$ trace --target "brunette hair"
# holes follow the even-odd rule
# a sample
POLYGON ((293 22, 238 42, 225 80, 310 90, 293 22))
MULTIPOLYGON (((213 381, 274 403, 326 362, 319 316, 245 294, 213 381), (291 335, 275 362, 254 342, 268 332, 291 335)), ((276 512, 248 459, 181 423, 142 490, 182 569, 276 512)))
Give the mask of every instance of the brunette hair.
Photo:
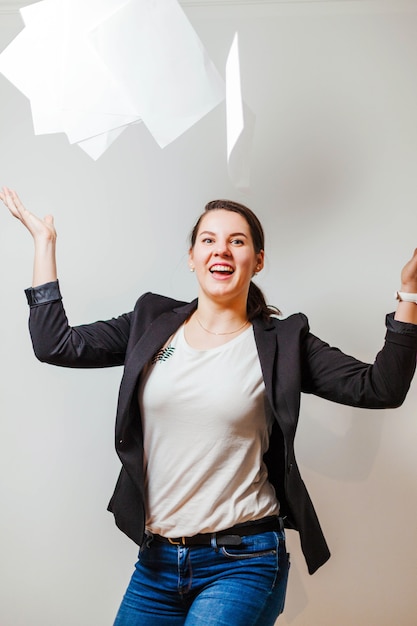
MULTIPOLYGON (((191 248, 195 246, 196 239, 201 222, 204 217, 209 211, 218 210, 225 210, 237 213, 245 219, 250 229, 252 239, 255 251, 257 253, 264 249, 264 233, 263 228, 258 218, 251 209, 242 204, 230 200, 220 199, 208 202, 205 207, 203 212, 197 220, 191 232, 190 239, 191 248)), ((252 281, 250 283, 247 302, 247 314, 250 321, 259 316, 267 319, 270 315, 280 315, 280 310, 273 306, 267 304, 263 293, 259 287, 252 281)))

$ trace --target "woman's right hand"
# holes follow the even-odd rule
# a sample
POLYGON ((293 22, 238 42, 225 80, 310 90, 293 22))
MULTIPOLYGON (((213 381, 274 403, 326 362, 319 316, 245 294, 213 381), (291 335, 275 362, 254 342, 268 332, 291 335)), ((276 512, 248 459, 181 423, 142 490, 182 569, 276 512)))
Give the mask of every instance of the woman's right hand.
POLYGON ((0 193, 0 198, 13 216, 16 218, 28 229, 35 241, 40 240, 55 242, 57 236, 54 224, 54 220, 52 215, 48 215, 42 220, 25 208, 16 192, 7 187, 3 187, 0 193))
POLYGON ((54 221, 52 216, 48 215, 42 220, 26 209, 15 191, 7 187, 3 187, 2 191, 0 191, 0 198, 14 217, 18 219, 28 230, 31 234, 34 240, 35 246, 35 251, 32 286, 35 287, 48 282, 57 281, 56 258, 55 247, 57 235, 54 225, 54 221))

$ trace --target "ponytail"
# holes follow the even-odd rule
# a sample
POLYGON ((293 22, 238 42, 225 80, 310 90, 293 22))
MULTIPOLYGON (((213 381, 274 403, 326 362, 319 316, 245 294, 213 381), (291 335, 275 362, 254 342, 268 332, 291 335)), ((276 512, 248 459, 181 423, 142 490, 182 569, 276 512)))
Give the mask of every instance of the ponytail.
POLYGON ((262 317, 264 320, 268 318, 272 315, 280 315, 281 313, 277 307, 267 304, 262 290, 251 280, 249 287, 247 302, 247 315, 250 322, 257 317, 262 317))

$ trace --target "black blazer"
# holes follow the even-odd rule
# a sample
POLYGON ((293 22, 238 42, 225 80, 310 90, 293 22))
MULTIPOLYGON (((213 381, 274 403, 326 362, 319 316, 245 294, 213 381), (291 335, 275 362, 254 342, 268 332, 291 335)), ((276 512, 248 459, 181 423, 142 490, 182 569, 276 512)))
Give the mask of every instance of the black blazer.
MULTIPOLYGON (((406 396, 416 365, 417 327, 397 322, 388 315, 386 340, 373 365, 363 363, 330 346, 310 333, 307 318, 302 314, 295 314, 286 319, 253 320, 253 328, 270 409, 275 419, 268 452, 265 457, 270 479, 276 490, 286 527, 298 530, 308 569, 311 574, 328 559, 330 554, 313 506, 298 469, 294 454, 294 441, 299 413, 301 392, 312 393, 332 401, 358 407, 381 408, 400 406, 406 396)), ((115 431, 116 449, 122 463, 122 469, 108 508, 113 512, 117 526, 139 545, 143 540, 145 517, 144 506, 143 439, 137 395, 138 379, 143 368, 180 325, 186 320, 197 306, 197 300, 186 303, 150 293, 145 294, 137 301, 134 311, 114 319, 75 327, 69 326, 62 304, 58 283, 49 283, 26 292, 30 307, 30 330, 35 354, 42 361, 62 366, 88 368, 125 365, 120 388, 115 431)))

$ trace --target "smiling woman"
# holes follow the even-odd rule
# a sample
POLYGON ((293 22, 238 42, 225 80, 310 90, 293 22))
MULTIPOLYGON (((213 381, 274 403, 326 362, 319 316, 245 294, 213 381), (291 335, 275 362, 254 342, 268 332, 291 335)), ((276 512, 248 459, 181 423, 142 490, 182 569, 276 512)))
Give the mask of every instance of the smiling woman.
POLYGON ((235 211, 218 208, 206 212, 192 238, 192 245, 189 255, 190 266, 195 270, 199 286, 198 309, 191 318, 188 327, 192 326, 193 332, 188 338, 192 344, 192 335, 201 335, 201 328, 212 335, 225 337, 236 333, 249 323, 247 307, 248 294, 252 276, 263 268, 264 249, 255 249, 249 225, 244 217, 235 211), (199 325, 193 323, 197 318, 199 325))
POLYGON ((386 342, 372 365, 358 361, 314 336, 303 313, 279 320, 252 279, 264 265, 264 235, 260 222, 250 209, 233 201, 217 200, 208 204, 192 230, 188 265, 197 273, 198 297, 189 304, 151 293, 141 295, 133 310, 111 320, 70 327, 64 310, 57 278, 55 255, 56 235, 52 215, 41 220, 25 208, 16 193, 5 187, 0 196, 10 211, 31 233, 35 242, 34 285, 26 291, 30 309, 30 329, 35 355, 42 361, 61 366, 85 368, 124 365, 116 422, 116 448, 123 467, 109 506, 118 527, 140 546, 138 561, 115 621, 115 626, 198 626, 202 624, 244 626, 272 626, 284 607, 289 566, 284 527, 297 529, 310 574, 316 571, 331 555, 295 460, 294 445, 302 391, 355 407, 382 408, 399 406, 404 400, 415 370, 417 347, 417 250, 402 271, 400 297, 395 316, 388 314, 386 342))
POLYGON ((264 234, 262 226, 256 215, 247 206, 228 200, 214 200, 207 204, 203 213, 198 219, 192 231, 190 239, 189 263, 192 270, 196 272, 199 285, 198 307, 186 326, 186 338, 191 345, 199 349, 208 349, 224 343, 247 327, 252 319, 259 315, 268 318, 272 314, 280 314, 279 309, 267 305, 261 291, 252 281, 253 276, 264 268, 264 234))

